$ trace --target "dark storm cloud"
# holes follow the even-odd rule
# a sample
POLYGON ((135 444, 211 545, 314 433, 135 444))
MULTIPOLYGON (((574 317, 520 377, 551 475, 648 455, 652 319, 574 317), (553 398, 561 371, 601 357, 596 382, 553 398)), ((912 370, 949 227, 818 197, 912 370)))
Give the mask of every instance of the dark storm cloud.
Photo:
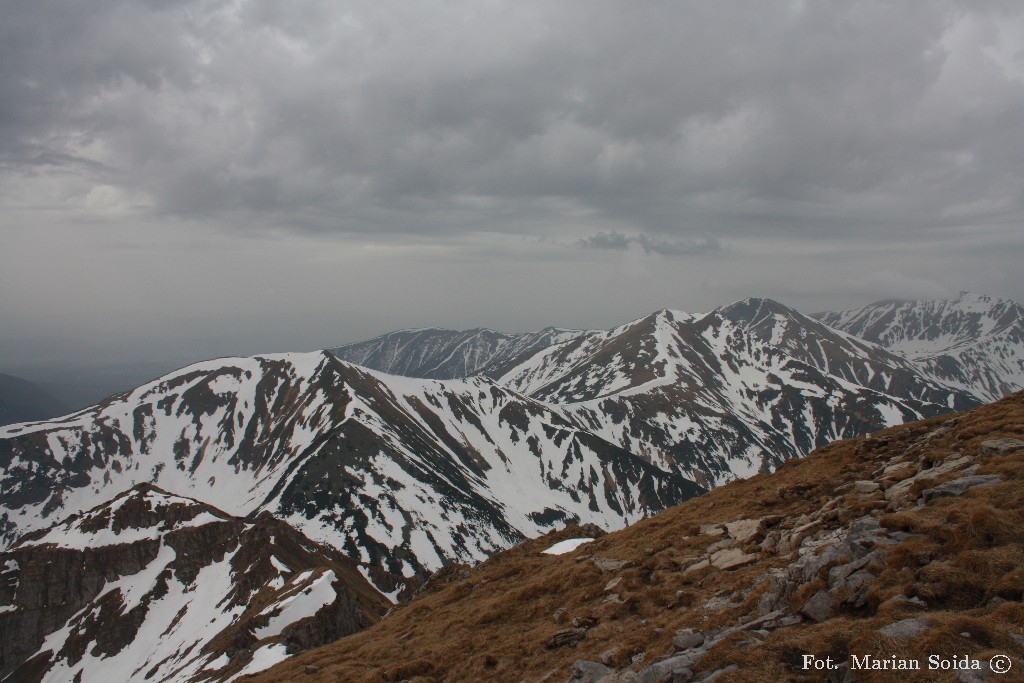
POLYGON ((19 173, 42 161, 145 198, 155 212, 199 216, 244 211, 254 220, 326 230, 462 230, 465 210, 497 230, 524 230, 510 206, 557 198, 622 228, 693 234, 709 229, 741 233, 758 228, 825 232, 834 227, 920 226, 1002 216, 1020 209, 1024 151, 1004 143, 1024 127, 1024 87, 1020 79, 1019 18, 990 5, 933 3, 650 3, 408 3, 138 2, 103 0, 85 3, 8 3, 0 51, 2 151, 7 172, 19 173))

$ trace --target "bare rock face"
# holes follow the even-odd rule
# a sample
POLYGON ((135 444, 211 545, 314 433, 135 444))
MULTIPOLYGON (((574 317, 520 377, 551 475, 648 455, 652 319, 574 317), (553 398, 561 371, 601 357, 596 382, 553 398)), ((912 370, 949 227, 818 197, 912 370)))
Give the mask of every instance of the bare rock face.
POLYGON ((981 456, 1002 455, 1016 452, 1024 449, 1024 440, 1009 438, 988 440, 981 443, 979 449, 981 456))
POLYGON ((27 536, 0 557, 0 676, 12 680, 36 680, 45 675, 62 680, 98 681, 113 674, 121 680, 190 680, 204 671, 231 674, 251 662, 260 649, 271 648, 282 656, 321 644, 369 626, 383 614, 389 604, 361 575, 352 561, 338 552, 315 544, 288 525, 266 514, 251 520, 239 519, 196 501, 170 494, 150 485, 141 485, 94 509, 27 536))
POLYGON ((744 553, 740 548, 731 548, 721 550, 711 555, 710 560, 711 566, 724 570, 737 568, 753 562, 757 560, 757 555, 744 553))

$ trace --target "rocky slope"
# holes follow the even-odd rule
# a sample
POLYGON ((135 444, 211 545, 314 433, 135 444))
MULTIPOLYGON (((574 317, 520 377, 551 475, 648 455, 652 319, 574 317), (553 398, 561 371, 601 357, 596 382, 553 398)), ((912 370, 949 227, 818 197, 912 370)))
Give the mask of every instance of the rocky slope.
MULTIPOLYGON (((267 510, 317 540, 342 549, 352 558, 410 579, 453 561, 472 562, 566 521, 591 522, 615 529, 699 493, 701 488, 676 473, 664 471, 586 430, 559 409, 522 396, 485 378, 446 381, 415 380, 370 372, 321 352, 218 360, 195 364, 67 418, 0 429, 0 535, 8 545, 19 535, 95 505, 107 492, 146 482, 203 500, 240 517, 267 510)), ((402 588, 382 576, 370 577, 394 599, 402 588)))
POLYGON ((831 326, 885 347, 905 357, 939 381, 970 391, 983 400, 990 401, 1024 387, 1024 307, 1011 301, 963 293, 955 299, 938 301, 883 301, 855 310, 817 314, 813 316, 831 326))
POLYGON ((200 502, 171 494, 149 485, 140 485, 93 509, 26 536, 0 556, 0 678, 5 681, 223 681, 241 672, 255 672, 306 648, 329 642, 374 623, 390 604, 363 577, 354 562, 336 550, 313 543, 286 524, 267 515, 249 519, 234 517, 200 502))
POLYGON ((1024 518, 1019 502, 1024 470, 1024 392, 990 405, 892 428, 828 445, 773 472, 734 482, 607 536, 592 528, 567 528, 498 554, 475 568, 452 568, 432 578, 418 596, 369 629, 302 654, 246 681, 460 681, 464 680, 627 683, 674 681, 882 681, 921 682, 1016 680, 1024 663, 1024 518), (895 658, 920 670, 881 669, 895 658), (1009 676, 994 676, 990 668, 1011 664, 1009 676), (558 543, 565 554, 545 554, 558 543))

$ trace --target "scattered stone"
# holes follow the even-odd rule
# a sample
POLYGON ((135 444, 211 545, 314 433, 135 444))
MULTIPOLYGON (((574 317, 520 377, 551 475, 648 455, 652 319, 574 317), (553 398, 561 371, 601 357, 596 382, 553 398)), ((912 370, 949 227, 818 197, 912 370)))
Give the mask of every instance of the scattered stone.
POLYGON ((924 617, 918 617, 898 621, 881 628, 879 632, 891 638, 898 639, 905 639, 916 638, 925 632, 931 624, 931 619, 924 617))
POLYGON ((566 628, 558 631, 551 636, 548 642, 548 647, 553 649, 565 646, 574 646, 585 638, 587 629, 583 628, 566 628))
POLYGON ((768 631, 800 624, 805 620, 799 615, 789 615, 775 619, 772 619, 763 623, 764 629, 768 631))
POLYGON ((601 663, 607 666, 611 666, 620 652, 620 646, 614 646, 605 650, 599 654, 598 658, 601 663))
POLYGON ((684 571, 684 575, 690 574, 706 568, 710 566, 710 562, 709 559, 703 559, 699 561, 694 563, 687 567, 684 571))
POLYGON ((736 547, 738 546, 738 542, 734 539, 730 538, 724 538, 708 546, 707 551, 710 555, 721 550, 736 547))
POLYGON ((619 576, 608 581, 603 590, 606 592, 612 591, 616 586, 622 582, 623 578, 619 576))
POLYGON ((833 601, 828 591, 820 590, 809 598, 799 610, 800 614, 815 622, 823 622, 831 616, 833 605, 833 601))
POLYGON ((571 622, 572 627, 589 629, 597 624, 597 619, 591 617, 587 617, 574 617, 571 622))
POLYGON ((1010 633, 1010 637, 1019 645, 1024 647, 1024 635, 1010 633))
POLYGON ((981 443, 979 450, 982 456, 1004 455, 1024 449, 1024 440, 1009 438, 1003 438, 1001 439, 987 440, 981 443))
POLYGON ((711 555, 710 560, 710 565, 723 570, 737 568, 749 564, 757 560, 757 555, 744 553, 741 549, 735 548, 721 550, 711 555))
POLYGON ((612 669, 602 663, 584 660, 576 660, 572 665, 570 669, 570 676, 564 683, 596 683, 605 677, 616 673, 612 669))
POLYGON ((693 676, 692 666, 697 659, 693 655, 681 654, 651 664, 638 672, 636 679, 637 683, 660 683, 664 681, 670 681, 684 683, 691 680, 693 676))
POLYGON ((910 498, 910 489, 917 480, 924 478, 934 478, 966 466, 972 461, 968 455, 948 460, 931 468, 920 471, 916 474, 894 484, 885 490, 884 494, 886 501, 897 502, 902 502, 910 498))
POLYGON ((679 629, 676 633, 672 640, 673 647, 678 651, 683 651, 698 647, 704 643, 705 637, 703 633, 692 629, 679 629))
POLYGON ((927 608, 927 602, 916 596, 908 598, 906 595, 899 594, 882 602, 879 606, 879 611, 894 610, 901 609, 905 610, 910 609, 922 609, 927 608))
POLYGON ((859 494, 865 495, 873 493, 877 491, 881 488, 880 484, 874 481, 866 480, 860 480, 855 482, 854 483, 854 490, 859 494))
POLYGON ((731 538, 740 543, 744 543, 752 540, 760 534, 763 527, 763 523, 761 519, 742 519, 731 522, 725 524, 726 531, 731 538))
POLYGON ((961 477, 939 485, 933 488, 927 489, 922 492, 922 499, 926 501, 943 497, 958 497, 971 488, 992 486, 1001 480, 1001 476, 997 474, 973 475, 961 477))
POLYGON ((610 558, 600 558, 596 557, 591 559, 595 566, 602 571, 614 572, 620 570, 627 565, 628 561, 610 558))
POLYGON ((982 669, 962 668, 955 670, 959 683, 987 683, 993 679, 994 672, 991 670, 990 661, 982 660, 981 665, 982 669))
POLYGON ((720 524, 714 523, 716 524, 705 524, 700 526, 699 531, 699 535, 716 536, 721 536, 725 534, 725 528, 720 524))
POLYGON ((559 607, 553 614, 553 619, 554 623, 559 624, 563 621, 568 611, 566 607, 559 607))
POLYGON ((731 664, 723 668, 717 670, 713 672, 705 678, 699 679, 705 683, 712 683, 722 676, 733 672, 739 669, 738 665, 731 664))

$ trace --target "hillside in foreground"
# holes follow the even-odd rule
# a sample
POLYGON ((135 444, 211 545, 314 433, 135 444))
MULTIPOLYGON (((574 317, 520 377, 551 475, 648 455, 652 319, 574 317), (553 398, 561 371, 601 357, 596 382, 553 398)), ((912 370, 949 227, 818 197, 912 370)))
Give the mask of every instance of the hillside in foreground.
POLYGON ((418 595, 369 629, 299 655, 246 681, 480 681, 720 681, 954 681, 1019 680, 1024 664, 1024 396, 1023 391, 981 408, 903 425, 829 445, 772 473, 730 483, 618 532, 602 535, 595 529, 569 527, 498 554, 474 568, 451 567, 436 575, 418 595), (560 556, 543 553, 556 542, 585 535, 596 539, 560 556), (988 661, 1000 654, 1014 667, 1008 676, 992 677, 988 661), (870 668, 894 664, 921 668, 907 671, 870 668))

